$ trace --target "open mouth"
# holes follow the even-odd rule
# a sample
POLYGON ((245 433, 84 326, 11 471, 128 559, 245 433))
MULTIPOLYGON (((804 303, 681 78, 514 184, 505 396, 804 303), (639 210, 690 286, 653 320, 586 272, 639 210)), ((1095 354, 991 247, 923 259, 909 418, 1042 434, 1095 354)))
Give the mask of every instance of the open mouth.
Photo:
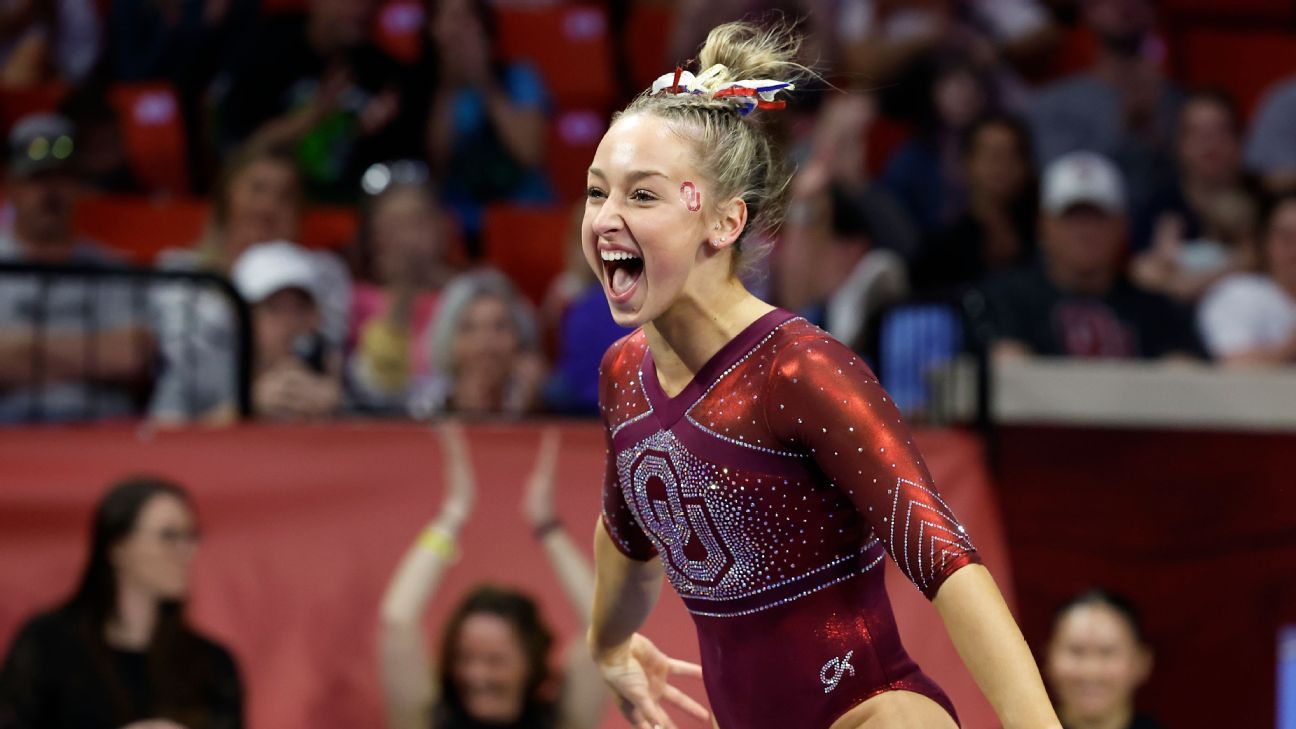
POLYGON ((612 294, 617 297, 625 297, 632 291, 642 275, 644 267, 643 259, 625 251, 612 251, 602 250, 600 254, 605 272, 605 279, 612 294))

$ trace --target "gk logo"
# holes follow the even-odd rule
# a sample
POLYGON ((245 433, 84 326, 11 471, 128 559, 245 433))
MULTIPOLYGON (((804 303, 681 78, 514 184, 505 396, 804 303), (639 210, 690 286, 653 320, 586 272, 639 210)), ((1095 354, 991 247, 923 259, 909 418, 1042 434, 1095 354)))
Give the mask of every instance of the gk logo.
POLYGON ((833 658, 822 667, 820 673, 820 680, 825 685, 824 694, 829 693, 837 687, 845 672, 849 671, 851 677, 855 676, 855 669, 849 662, 854 653, 852 649, 842 658, 833 658), (829 671, 833 671, 833 675, 829 677, 829 671))

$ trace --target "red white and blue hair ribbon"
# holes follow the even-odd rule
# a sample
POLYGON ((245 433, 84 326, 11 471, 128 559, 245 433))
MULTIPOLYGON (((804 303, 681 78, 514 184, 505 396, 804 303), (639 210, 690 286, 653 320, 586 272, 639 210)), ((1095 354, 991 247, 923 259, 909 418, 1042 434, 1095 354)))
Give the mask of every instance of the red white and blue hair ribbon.
POLYGON ((729 70, 721 64, 716 64, 697 75, 678 67, 671 73, 664 74, 656 79, 652 86, 651 93, 690 94, 709 94, 714 98, 732 100, 740 114, 745 115, 756 109, 781 109, 786 107, 786 101, 776 98, 778 92, 791 90, 796 87, 790 82, 767 79, 741 80, 716 83, 716 79, 729 70))

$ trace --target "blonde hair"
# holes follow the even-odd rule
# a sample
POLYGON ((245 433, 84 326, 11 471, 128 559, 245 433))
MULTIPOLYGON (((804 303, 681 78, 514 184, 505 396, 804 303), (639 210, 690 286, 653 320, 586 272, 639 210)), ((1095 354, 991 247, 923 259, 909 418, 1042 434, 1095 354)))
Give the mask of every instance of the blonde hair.
POLYGON ((614 117, 613 122, 625 114, 650 113, 670 121, 675 132, 693 144, 700 171, 714 184, 713 201, 741 198, 747 206, 748 221, 735 246, 735 270, 746 269, 759 262, 768 249, 768 236, 781 225, 792 171, 767 125, 767 111, 744 114, 732 98, 717 98, 713 94, 720 86, 738 80, 771 79, 790 82, 814 73, 794 60, 803 39, 782 23, 764 29, 744 20, 716 26, 708 35, 697 57, 701 73, 695 84, 703 93, 677 93, 645 91, 614 117))

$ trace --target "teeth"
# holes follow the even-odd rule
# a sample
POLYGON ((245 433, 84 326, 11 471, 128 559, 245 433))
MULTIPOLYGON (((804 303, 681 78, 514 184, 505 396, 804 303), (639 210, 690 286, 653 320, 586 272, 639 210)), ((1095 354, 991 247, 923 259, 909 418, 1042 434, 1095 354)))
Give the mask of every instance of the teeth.
POLYGON ((624 251, 610 251, 604 250, 600 252, 601 259, 606 262, 611 262, 627 260, 637 260, 639 257, 624 251))

